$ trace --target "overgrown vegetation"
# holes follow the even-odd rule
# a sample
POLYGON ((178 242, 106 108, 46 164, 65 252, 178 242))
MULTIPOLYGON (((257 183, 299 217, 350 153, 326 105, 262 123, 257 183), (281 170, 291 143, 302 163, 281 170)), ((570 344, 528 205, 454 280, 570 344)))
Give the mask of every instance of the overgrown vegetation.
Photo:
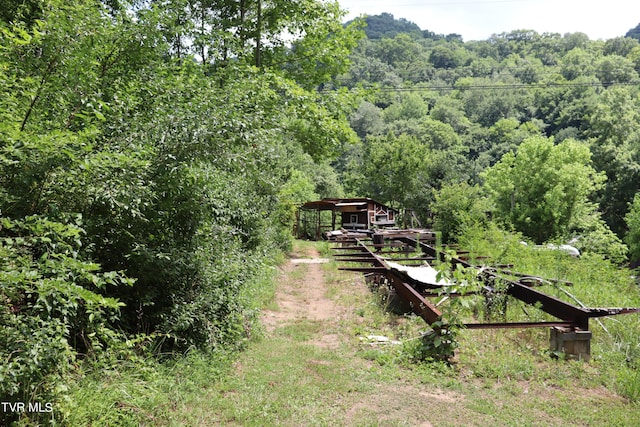
POLYGON ((247 291, 259 277, 269 277, 270 262, 291 243, 292 206, 313 194, 330 195, 337 186, 335 174, 325 162, 355 137, 346 119, 352 96, 346 91, 328 96, 313 89, 347 68, 349 51, 359 36, 357 24, 344 29, 337 4, 303 0, 282 12, 281 2, 210 3, 46 0, 3 4, 0 38, 0 297, 2 301, 0 337, 0 401, 45 404, 55 412, 3 411, 2 422, 66 422, 65 385, 93 368, 119 371, 122 360, 136 364, 148 358, 193 351, 230 352, 243 347, 255 325, 255 306, 247 291), (309 181, 312 171, 325 167, 324 180, 309 181))
MULTIPOLYGON (((370 19, 369 38, 363 38, 361 20, 343 26, 338 3, 316 1, 170 2, 38 0, 5 2, 0 13, 0 389, 0 401, 45 404, 46 411, 3 412, 3 424, 155 424, 162 415, 152 408, 170 404, 166 394, 203 385, 182 377, 185 366, 205 364, 212 378, 223 375, 233 355, 255 336, 258 302, 268 298, 274 263, 291 245, 296 206, 309 199, 347 195, 374 197, 394 206, 413 209, 426 226, 434 225, 446 239, 504 263, 516 262, 521 270, 575 281, 574 295, 586 304, 638 306, 637 291, 623 265, 638 258, 640 143, 640 44, 631 36, 597 42, 580 33, 563 35, 518 31, 496 35, 486 41, 464 42, 458 35, 441 36, 386 15, 370 19), (578 262, 547 252, 533 252, 520 244, 570 241, 585 254, 578 262), (149 392, 150 399, 141 404, 133 397, 149 392), (69 383, 83 384, 70 392, 69 383)), ((638 400, 638 323, 627 319, 607 326, 598 367, 612 379, 608 385, 631 400, 638 400)), ((433 358, 432 348, 408 345, 401 360, 433 358)), ((452 307, 451 313, 473 312, 474 307, 452 307)))

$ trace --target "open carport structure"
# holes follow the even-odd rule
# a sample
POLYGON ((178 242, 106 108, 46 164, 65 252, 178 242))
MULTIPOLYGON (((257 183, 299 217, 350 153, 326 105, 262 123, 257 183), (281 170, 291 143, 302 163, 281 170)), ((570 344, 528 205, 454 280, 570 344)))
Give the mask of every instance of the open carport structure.
POLYGON ((369 198, 326 198, 318 201, 309 201, 300 206, 296 213, 296 226, 295 235, 299 238, 309 238, 317 240, 327 237, 327 233, 339 229, 369 234, 375 229, 381 229, 395 226, 400 211, 369 198))

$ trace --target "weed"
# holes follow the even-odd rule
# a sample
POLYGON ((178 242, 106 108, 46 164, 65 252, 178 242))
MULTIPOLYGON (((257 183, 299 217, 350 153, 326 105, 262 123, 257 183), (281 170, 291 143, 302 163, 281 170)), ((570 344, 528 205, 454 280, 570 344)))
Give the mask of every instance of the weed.
POLYGON ((620 393, 631 401, 636 402, 640 401, 640 373, 637 369, 633 369, 628 367, 624 367, 618 372, 617 381, 617 387, 620 393))

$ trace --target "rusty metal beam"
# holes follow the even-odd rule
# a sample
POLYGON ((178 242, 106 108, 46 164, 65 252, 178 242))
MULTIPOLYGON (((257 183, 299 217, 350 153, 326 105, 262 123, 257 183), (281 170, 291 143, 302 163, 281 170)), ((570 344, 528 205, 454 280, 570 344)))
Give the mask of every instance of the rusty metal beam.
MULTIPOLYGON (((482 275, 483 280, 490 288, 492 283, 498 281, 507 285, 507 294, 527 304, 537 306, 543 311, 557 318, 567 322, 571 322, 573 326, 588 331, 589 311, 581 308, 549 295, 543 293, 514 281, 505 279, 489 271, 484 271, 482 275)), ((401 240, 406 243, 416 247, 419 245, 422 251, 440 259, 442 261, 446 261, 446 256, 441 252, 436 250, 434 247, 404 236, 401 240)), ((454 264, 460 264, 466 267, 474 267, 473 265, 459 258, 454 257, 450 260, 454 264)))
POLYGON ((441 318, 442 314, 435 306, 434 304, 427 300, 416 290, 412 286, 405 282, 405 278, 399 275, 391 269, 384 259, 377 255, 368 247, 363 242, 358 242, 370 257, 368 261, 372 263, 374 267, 381 268, 385 270, 376 270, 383 273, 387 278, 396 291, 396 293, 410 303, 413 312, 421 317, 430 325, 437 321, 441 318))
POLYGON ((433 303, 427 300, 411 286, 403 281, 402 279, 389 270, 387 276, 390 282, 395 289, 398 295, 402 296, 405 300, 410 302, 412 311, 417 315, 421 317, 430 325, 432 325, 441 319, 442 314, 433 303))
MULTIPOLYGON (((558 321, 533 322, 471 323, 464 324, 470 329, 506 328, 559 327, 566 327, 584 330, 589 330, 589 318, 602 317, 620 314, 640 313, 640 308, 581 308, 512 280, 499 276, 494 269, 484 269, 479 276, 485 284, 485 292, 493 293, 494 283, 506 284, 506 293, 514 298, 527 304, 535 306, 558 319, 558 321)), ((410 303, 413 311, 431 325, 441 319, 442 314, 435 305, 425 298, 440 296, 439 293, 426 291, 424 284, 416 281, 407 275, 390 268, 383 257, 360 239, 353 239, 350 246, 334 247, 333 249, 351 250, 356 252, 335 254, 339 261, 367 263, 372 267, 343 267, 338 270, 355 271, 367 273, 383 274, 399 295, 410 303)), ((444 253, 427 244, 405 236, 400 236, 392 239, 416 248, 419 247, 429 260, 437 259, 444 262, 447 258, 444 253)), ((454 264, 460 264, 465 267, 479 268, 460 258, 454 257, 449 260, 454 264)), ((401 258, 388 260, 420 261, 426 258, 401 258)), ((464 296, 455 293, 447 296, 455 297, 464 296)))
POLYGON ((596 317, 603 317, 615 315, 625 314, 640 313, 640 308, 587 308, 589 313, 589 317, 595 318, 596 317))
POLYGON ((364 257, 360 258, 344 258, 339 261, 344 262, 348 262, 367 263, 371 263, 374 261, 373 258, 369 257, 364 257))
POLYGON ((524 328, 551 327, 555 326, 562 327, 572 327, 574 323, 570 322, 559 322, 550 321, 546 322, 513 322, 491 323, 467 323, 463 326, 468 329, 501 329, 524 328))
POLYGON ((357 256, 361 256, 367 252, 361 251, 357 252, 339 253, 332 255, 337 258, 346 257, 357 256))

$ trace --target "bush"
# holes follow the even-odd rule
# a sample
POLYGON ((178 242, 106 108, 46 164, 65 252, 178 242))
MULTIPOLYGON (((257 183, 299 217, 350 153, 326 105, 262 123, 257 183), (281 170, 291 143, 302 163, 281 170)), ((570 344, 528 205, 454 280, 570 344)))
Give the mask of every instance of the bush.
POLYGON ((435 218, 435 229, 441 232, 444 243, 452 242, 456 242, 458 238, 465 228, 478 225, 486 224, 488 220, 486 213, 490 211, 487 199, 482 196, 480 187, 475 186, 471 186, 466 183, 444 185, 435 195, 435 201, 432 208, 435 218))
POLYGON ((100 265, 80 259, 78 255, 83 229, 77 225, 54 222, 38 216, 30 216, 21 221, 0 218, 0 357, 3 362, 0 366, 0 400, 4 402, 49 402, 60 397, 66 374, 73 369, 77 357, 94 356, 102 352, 114 333, 109 326, 117 319, 121 303, 115 299, 102 297, 97 292, 107 286, 131 285, 132 281, 117 272, 100 272, 100 265))

